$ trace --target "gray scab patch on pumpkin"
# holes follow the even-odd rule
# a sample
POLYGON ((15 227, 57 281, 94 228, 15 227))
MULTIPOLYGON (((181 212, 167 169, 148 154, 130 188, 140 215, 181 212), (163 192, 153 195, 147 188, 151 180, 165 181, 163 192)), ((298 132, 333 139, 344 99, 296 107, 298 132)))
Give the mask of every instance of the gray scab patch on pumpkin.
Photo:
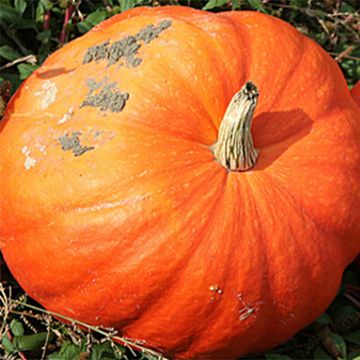
POLYGON ((142 41, 146 44, 148 44, 159 36, 161 32, 170 27, 172 23, 170 20, 163 20, 158 26, 150 25, 147 26, 140 30, 135 36, 137 40, 142 41))
POLYGON ((118 63, 132 67, 137 67, 143 60, 138 56, 138 51, 144 44, 148 44, 159 36, 163 31, 171 26, 172 22, 169 20, 164 20, 156 26, 151 24, 143 28, 135 35, 128 35, 110 45, 109 41, 103 43, 89 48, 86 53, 83 59, 83 65, 93 61, 97 62, 101 60, 108 60, 108 66, 118 63))
POLYGON ((86 98, 80 106, 80 108, 87 106, 100 108, 100 111, 105 111, 118 112, 122 111, 126 104, 126 102, 129 98, 129 94, 125 92, 121 92, 117 87, 117 82, 108 83, 108 79, 104 77, 104 81, 98 82, 92 79, 87 79, 87 84, 89 91, 86 98))
POLYGON ((137 52, 141 45, 134 36, 127 36, 121 40, 114 43, 110 46, 108 56, 108 65, 112 65, 118 62, 122 57, 128 66, 135 67, 141 63, 141 59, 136 56, 137 52))
POLYGON ((82 134, 79 132, 74 132, 70 135, 66 134, 58 138, 59 142, 61 146, 62 150, 66 151, 70 150, 73 152, 74 156, 80 156, 84 154, 86 152, 94 149, 94 146, 83 146, 80 144, 80 140, 79 136, 82 134))
POLYGON ((94 61, 98 61, 107 57, 108 48, 109 44, 109 40, 99 45, 97 45, 88 49, 83 59, 83 64, 88 63, 94 61))

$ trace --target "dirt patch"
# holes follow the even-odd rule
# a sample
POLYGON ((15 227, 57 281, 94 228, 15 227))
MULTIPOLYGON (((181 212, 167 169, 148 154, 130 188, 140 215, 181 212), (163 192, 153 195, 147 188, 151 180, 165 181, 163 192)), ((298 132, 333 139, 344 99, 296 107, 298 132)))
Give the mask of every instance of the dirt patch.
POLYGON ((126 102, 129 98, 129 94, 125 92, 121 92, 117 87, 117 82, 107 83, 108 79, 104 77, 104 81, 98 82, 92 79, 87 79, 87 85, 89 89, 89 93, 84 101, 80 106, 80 108, 87 106, 100 108, 100 111, 105 111, 118 112, 122 111, 126 104, 126 102))
POLYGON ((139 66, 142 60, 138 55, 138 51, 144 44, 148 44, 159 36, 163 31, 171 26, 172 22, 169 20, 165 20, 156 25, 149 25, 141 29, 137 34, 126 36, 110 45, 109 41, 103 43, 89 48, 88 49, 83 59, 83 65, 93 61, 97 62, 101 60, 108 60, 108 66, 118 63, 132 67, 139 66))
POLYGON ((58 139, 61 146, 62 150, 66 151, 70 150, 73 152, 74 156, 80 156, 84 154, 86 152, 94 149, 94 146, 89 147, 87 146, 81 146, 79 136, 82 134, 79 132, 74 132, 70 135, 66 134, 62 136, 58 139))

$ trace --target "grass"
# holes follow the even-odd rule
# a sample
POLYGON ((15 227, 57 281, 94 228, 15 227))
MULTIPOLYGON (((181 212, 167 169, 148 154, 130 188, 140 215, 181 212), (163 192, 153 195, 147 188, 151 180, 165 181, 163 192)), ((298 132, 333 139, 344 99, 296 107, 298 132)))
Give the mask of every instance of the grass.
MULTIPOLYGON (((45 59, 48 55, 69 41, 85 33, 98 23, 115 14, 136 6, 182 5, 212 11, 251 10, 260 11, 283 19, 317 42, 338 62, 351 88, 360 78, 360 0, 232 0, 170 0, 166 1, 138 0, 0 0, 0 93, 6 101, 6 90, 10 84, 12 93, 45 59)), ((147 349, 140 343, 133 343, 119 336, 114 329, 95 327, 66 318, 59 322, 60 315, 47 312, 40 305, 29 299, 10 274, 0 255, 0 273, 1 277, 0 294, 0 359, 50 359, 55 360, 91 359, 160 359, 161 355, 147 349)), ((338 295, 325 314, 289 341, 277 348, 265 353, 248 356, 244 359, 331 359, 360 360, 360 287, 358 270, 354 265, 345 271, 343 283, 338 295)))

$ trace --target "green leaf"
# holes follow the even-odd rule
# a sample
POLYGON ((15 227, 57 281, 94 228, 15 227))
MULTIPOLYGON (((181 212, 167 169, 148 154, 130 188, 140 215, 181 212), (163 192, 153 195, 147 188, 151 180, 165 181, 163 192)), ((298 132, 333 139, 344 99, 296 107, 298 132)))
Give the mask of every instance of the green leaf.
POLYGON ((319 317, 316 320, 317 323, 321 325, 328 325, 332 323, 332 321, 329 315, 325 313, 323 314, 319 317))
POLYGON ((103 359, 103 357, 107 356, 108 358, 109 354, 111 356, 113 355, 113 351, 109 342, 105 342, 105 343, 94 345, 92 348, 90 359, 91 360, 99 360, 103 359))
POLYGON ((15 0, 14 5, 15 8, 18 13, 22 16, 24 12, 26 9, 27 5, 26 0, 15 0))
POLYGON ((19 14, 14 8, 8 5, 1 3, 0 4, 0 20, 2 20, 9 23, 16 22, 18 22, 19 14))
POLYGON ((37 65, 25 64, 25 63, 23 64, 19 64, 17 67, 20 74, 20 79, 23 80, 30 76, 32 73, 32 72, 36 70, 39 66, 37 65))
POLYGON ((250 6, 252 6, 254 9, 259 11, 266 12, 266 10, 261 0, 247 0, 250 6))
POLYGON ((12 61, 20 57, 21 55, 15 50, 11 47, 7 45, 4 45, 0 47, 0 56, 10 61, 12 61))
POLYGON ((16 351, 15 347, 6 334, 2 337, 2 341, 1 341, 5 351, 8 353, 12 353, 16 351))
POLYGON ((93 26, 85 21, 83 21, 81 22, 76 25, 78 29, 79 32, 83 34, 89 31, 93 26))
POLYGON ((206 3, 206 5, 201 9, 206 10, 208 10, 221 7, 227 4, 227 0, 211 0, 206 3))
POLYGON ((46 30, 40 32, 36 35, 36 39, 40 41, 44 41, 44 42, 48 41, 51 37, 52 33, 50 29, 46 30))
POLYGON ((347 347, 345 341, 340 335, 334 333, 330 333, 332 334, 330 335, 337 348, 338 348, 342 355, 342 358, 346 359, 347 351, 347 347))
POLYGON ((327 353, 322 347, 318 346, 315 351, 314 356, 314 360, 332 360, 332 357, 329 355, 327 353))
POLYGON ((349 333, 348 333, 344 335, 343 336, 344 339, 350 342, 360 346, 360 330, 357 330, 357 331, 349 333))
POLYGON ((28 29, 32 28, 36 29, 36 27, 34 21, 30 19, 24 19, 20 17, 18 12, 12 7, 2 3, 0 3, 0 20, 2 20, 11 25, 11 27, 19 29, 28 29))
POLYGON ((159 357, 156 356, 145 352, 144 351, 141 355, 141 356, 140 360, 159 360, 159 357))
POLYGON ((10 324, 10 329, 14 336, 20 336, 24 335, 24 328, 22 322, 16 319, 13 319, 10 324))
POLYGON ((41 350, 41 349, 45 342, 47 335, 46 331, 41 333, 33 334, 34 335, 15 336, 13 340, 13 343, 16 349, 20 351, 34 351, 41 350))
POLYGON ((12 24, 11 25, 15 28, 20 30, 21 29, 31 29, 36 30, 36 26, 35 22, 31 19, 28 19, 18 18, 17 21, 12 24))
POLYGON ((120 7, 121 12, 123 12, 130 9, 135 7, 136 4, 134 0, 118 0, 120 7))
POLYGON ((93 27, 107 18, 107 12, 103 10, 96 10, 96 11, 88 15, 85 20, 77 24, 77 26, 78 30, 82 33, 84 33, 88 31, 93 27))
POLYGON ((355 11, 354 7, 353 7, 349 4, 345 2, 341 2, 340 8, 340 12, 345 12, 354 13, 355 11))
POLYGON ((348 319, 355 319, 357 316, 357 312, 355 308, 350 305, 345 305, 340 304, 339 307, 338 305, 332 315, 333 322, 337 325, 341 325, 348 319))
POLYGON ((233 0, 232 3, 232 10, 240 9, 241 7, 241 0, 233 0))
POLYGON ((351 352, 348 356, 348 360, 360 360, 360 351, 355 351, 351 352))
POLYGON ((307 7, 307 4, 308 0, 290 0, 290 5, 296 8, 300 8, 307 7))
POLYGON ((36 8, 36 12, 35 19, 36 22, 42 22, 44 21, 44 17, 46 9, 42 2, 39 2, 36 8))
POLYGON ((46 11, 47 10, 51 10, 53 8, 54 4, 51 0, 40 0, 40 2, 46 11))
POLYGON ((102 10, 98 10, 96 11, 91 13, 86 17, 86 21, 94 26, 106 19, 106 11, 102 10))
POLYGON ((283 355, 274 353, 265 353, 265 356, 267 360, 292 360, 292 358, 291 357, 287 355, 283 355))
POLYGON ((69 342, 65 342, 62 346, 59 352, 55 352, 51 354, 46 358, 49 360, 73 360, 78 359, 81 353, 80 347, 77 346, 69 342))
POLYGON ((117 346, 118 351, 115 351, 113 347, 111 346, 110 342, 107 341, 107 342, 99 344, 93 345, 91 353, 90 360, 94 360, 113 359, 123 359, 123 356, 125 352, 125 349, 121 346, 117 346))

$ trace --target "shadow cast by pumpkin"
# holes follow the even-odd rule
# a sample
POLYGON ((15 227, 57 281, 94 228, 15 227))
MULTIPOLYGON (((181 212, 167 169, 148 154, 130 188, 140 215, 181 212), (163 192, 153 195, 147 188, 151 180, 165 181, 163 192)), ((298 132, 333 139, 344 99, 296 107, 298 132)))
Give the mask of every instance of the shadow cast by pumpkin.
POLYGON ((252 132, 255 147, 259 150, 259 157, 256 166, 251 170, 256 171, 262 170, 268 167, 288 149, 293 145, 309 134, 313 126, 313 122, 307 114, 301 109, 294 109, 290 111, 276 112, 264 112, 255 117, 253 121, 252 132))

